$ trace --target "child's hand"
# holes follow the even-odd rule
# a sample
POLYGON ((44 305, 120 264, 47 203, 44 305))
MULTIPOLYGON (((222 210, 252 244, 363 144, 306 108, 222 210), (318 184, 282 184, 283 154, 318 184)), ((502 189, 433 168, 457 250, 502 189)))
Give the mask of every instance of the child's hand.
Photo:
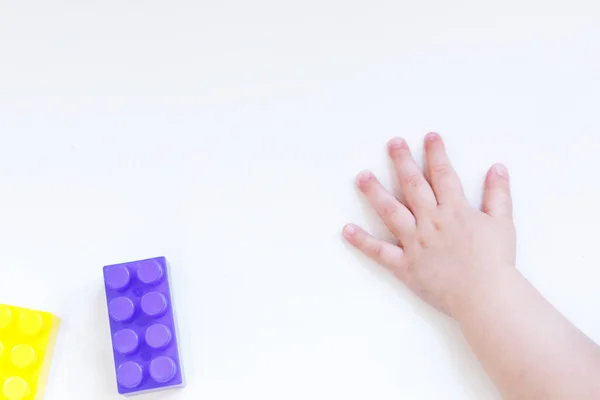
POLYGON ((483 211, 476 210, 468 205, 459 179, 450 164, 439 135, 432 133, 425 137, 426 168, 425 177, 411 155, 406 143, 398 138, 389 142, 389 151, 399 178, 404 201, 400 201, 386 190, 369 171, 358 174, 357 185, 398 241, 397 245, 374 238, 355 225, 346 225, 344 235, 348 241, 371 258, 388 267, 414 292, 435 307, 456 318, 467 341, 490 376, 507 398, 534 399, 600 399, 600 348, 557 312, 515 268, 515 231, 512 219, 512 208, 508 174, 504 165, 494 165, 486 176, 483 211))
POLYGON ((502 272, 515 267, 515 231, 512 218, 512 204, 507 169, 499 163, 490 169, 486 177, 483 212, 470 207, 465 198, 461 183, 446 154, 443 142, 437 133, 429 133, 425 139, 426 166, 424 175, 412 156, 406 142, 400 139, 392 139, 388 146, 401 186, 404 201, 398 200, 396 196, 385 189, 369 171, 361 172, 357 178, 357 185, 389 229, 398 239, 398 245, 376 239, 355 225, 347 225, 343 232, 348 241, 372 259, 389 268, 415 293, 436 308, 452 315, 485 291, 502 272))

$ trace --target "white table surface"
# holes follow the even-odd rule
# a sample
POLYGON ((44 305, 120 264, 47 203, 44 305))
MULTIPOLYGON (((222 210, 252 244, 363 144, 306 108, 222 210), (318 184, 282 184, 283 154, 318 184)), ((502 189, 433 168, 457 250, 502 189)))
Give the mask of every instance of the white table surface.
POLYGON ((546 297, 592 338, 600 342, 600 253, 598 249, 600 217, 600 11, 595 1, 512 0, 496 2, 306 0, 301 2, 273 1, 0 1, 0 302, 52 311, 64 319, 45 400, 117 399, 101 269, 102 265, 161 255, 170 259, 188 387, 184 390, 151 395, 147 399, 349 399, 495 399, 498 394, 467 347, 456 325, 420 302, 380 268, 349 249, 341 239, 340 227, 350 221, 384 232, 353 187, 354 173, 369 167, 389 183, 391 179, 384 143, 393 135, 404 136, 420 155, 422 136, 431 129, 442 133, 474 206, 479 203, 484 173, 493 162, 505 161, 512 173, 519 242, 518 267, 546 297))

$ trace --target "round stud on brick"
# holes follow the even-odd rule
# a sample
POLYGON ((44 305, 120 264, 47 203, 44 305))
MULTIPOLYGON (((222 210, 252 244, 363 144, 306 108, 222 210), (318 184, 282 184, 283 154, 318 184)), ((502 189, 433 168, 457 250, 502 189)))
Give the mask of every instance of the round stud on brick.
POLYGON ((151 361, 149 369, 151 378, 155 381, 159 383, 166 383, 173 379, 177 373, 177 366, 175 362, 172 358, 165 356, 161 356, 156 358, 151 361))
POLYGON ((140 263, 137 270, 137 275, 139 280, 143 283, 149 285, 153 285, 159 283, 162 279, 164 274, 164 270, 161 264, 156 260, 149 260, 140 263))
POLYGON ((30 394, 30 390, 28 384, 23 378, 19 377, 9 377, 4 383, 2 387, 2 393, 5 398, 9 400, 21 400, 25 398, 30 394))
POLYGON ((116 332, 113 338, 113 346, 116 352, 123 355, 130 355, 134 353, 138 350, 139 346, 139 338, 136 332, 130 329, 123 329, 117 332, 116 332))
POLYGON ((12 319, 12 313, 10 308, 6 306, 0 305, 0 330, 6 328, 10 323, 12 319))
POLYGON ((154 292, 150 292, 144 295, 141 300, 141 308, 144 313, 149 316, 155 318, 159 317, 163 315, 167 309, 168 304, 167 299, 163 294, 155 291, 154 292))
POLYGON ((12 349, 10 358, 14 366, 21 369, 29 368, 35 364, 37 357, 34 348, 29 345, 23 344, 19 344, 12 349))
POLYGON ((135 313, 135 306, 131 299, 122 296, 114 299, 110 301, 108 308, 109 308, 109 314, 112 319, 117 322, 126 322, 130 321, 133 317, 135 313))
POLYGON ((131 276, 128 268, 124 265, 117 265, 106 269, 104 275, 105 281, 107 286, 111 289, 119 291, 122 291, 128 288, 131 281, 131 276))
POLYGON ((172 339, 172 333, 170 329, 165 325, 161 324, 154 324, 147 328, 145 334, 145 338, 146 344, 150 347, 154 349, 163 349, 167 347, 170 343, 172 339))
POLYGON ((117 380, 119 385, 127 389, 134 389, 141 385, 144 376, 144 372, 141 366, 137 363, 132 361, 128 361, 120 365, 117 370, 117 380))
POLYGON ((39 334, 43 328, 43 320, 42 315, 36 312, 25 311, 20 316, 18 324, 19 328, 25 335, 32 336, 39 334))

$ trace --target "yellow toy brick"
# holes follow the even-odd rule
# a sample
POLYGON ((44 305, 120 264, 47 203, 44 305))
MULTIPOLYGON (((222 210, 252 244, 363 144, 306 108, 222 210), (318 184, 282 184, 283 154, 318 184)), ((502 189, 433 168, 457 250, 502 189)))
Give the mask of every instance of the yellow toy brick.
POLYGON ((0 400, 42 400, 60 320, 50 313, 0 304, 0 400))

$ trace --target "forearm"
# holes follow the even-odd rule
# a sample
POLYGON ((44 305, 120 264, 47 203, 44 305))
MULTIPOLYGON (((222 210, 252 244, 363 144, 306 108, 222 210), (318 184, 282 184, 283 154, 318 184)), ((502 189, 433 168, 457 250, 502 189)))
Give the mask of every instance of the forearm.
POLYGON ((475 298, 465 299, 453 309, 454 316, 459 322, 467 340, 491 377, 507 398, 516 399, 547 399, 551 398, 578 399, 600 399, 600 348, 576 328, 542 297, 536 289, 514 268, 506 268, 479 286, 472 294, 475 298))

